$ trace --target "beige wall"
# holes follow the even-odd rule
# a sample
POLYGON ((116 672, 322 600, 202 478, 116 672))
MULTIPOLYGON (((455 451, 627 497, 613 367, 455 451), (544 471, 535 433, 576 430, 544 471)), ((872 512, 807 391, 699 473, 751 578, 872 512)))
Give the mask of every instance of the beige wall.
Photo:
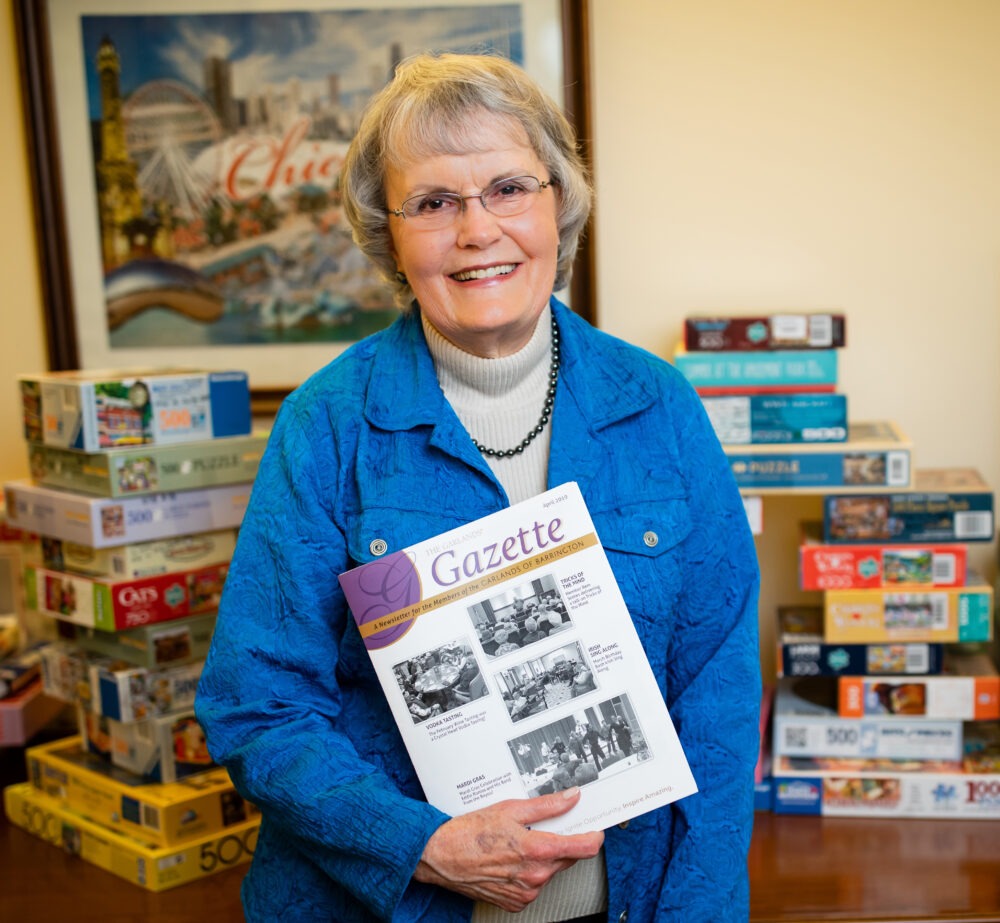
POLYGON ((27 459, 21 434, 19 400, 15 374, 45 368, 47 361, 31 211, 30 182, 23 131, 16 50, 13 27, 12 3, 4 3, 0 17, 0 182, 0 195, 4 218, 0 223, 0 275, 2 279, 0 353, 0 477, 4 480, 26 476, 28 472, 27 459))
MULTIPOLYGON (((995 488, 1000 482, 1000 113, 995 98, 1000 79, 1000 2, 984 0, 592 0, 599 315, 601 326, 665 355, 673 348, 686 313, 809 308, 847 313, 849 346, 841 353, 841 385, 852 419, 895 419, 913 439, 917 466, 975 466, 995 488)), ((766 499, 760 553, 762 565, 761 636, 772 639, 775 604, 806 598, 796 590, 795 523, 801 514, 818 515, 818 500, 766 499)), ((978 545, 973 556, 991 579, 995 571, 995 545, 978 545)))
MULTIPOLYGON (((600 325, 667 356, 687 312, 835 308, 848 314, 849 347, 842 352, 842 385, 855 419, 893 418, 911 435, 918 466, 977 466, 994 486, 1000 484, 1000 113, 994 99, 1000 79, 1000 4, 992 0, 591 0, 596 169, 599 203, 596 227, 600 325)), ((0 475, 6 478, 26 473, 12 373, 43 367, 45 356, 37 282, 31 256, 31 228, 9 9, 0 24, 5 77, 0 83, 0 113, 5 219, 0 229, 5 291, 0 402, 0 475)), ((794 548, 795 523, 802 514, 817 516, 818 500, 768 499, 760 548, 764 574, 761 613, 764 638, 771 640, 774 604, 797 599, 794 548)), ((975 546, 974 557, 993 579, 995 546, 975 546)))

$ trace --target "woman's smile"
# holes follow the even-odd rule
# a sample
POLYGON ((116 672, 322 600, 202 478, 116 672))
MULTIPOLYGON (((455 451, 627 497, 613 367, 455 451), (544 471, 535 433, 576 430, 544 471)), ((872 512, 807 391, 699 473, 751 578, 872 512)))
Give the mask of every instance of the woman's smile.
POLYGON ((472 268, 452 274, 452 278, 459 282, 466 282, 490 279, 506 276, 514 272, 517 268, 516 264, 503 264, 481 268, 472 268))

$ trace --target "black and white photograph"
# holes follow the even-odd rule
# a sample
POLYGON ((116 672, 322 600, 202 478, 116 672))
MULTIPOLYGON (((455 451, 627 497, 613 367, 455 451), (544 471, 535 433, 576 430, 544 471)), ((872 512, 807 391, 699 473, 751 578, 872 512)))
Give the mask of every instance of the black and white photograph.
POLYGON ((455 709, 487 695, 488 690, 479 665, 468 639, 461 639, 441 646, 394 665, 393 671, 414 724, 419 724, 433 717, 455 709))
POLYGON ((506 585, 502 593, 471 606, 470 615, 484 653, 491 658, 499 658, 552 638, 560 632, 570 629, 572 624, 567 607, 559 592, 554 577, 549 573, 523 583, 506 585))
POLYGON ((579 642, 576 641, 546 652, 537 657, 519 662, 497 673, 495 680, 512 721, 516 722, 564 704, 576 698, 597 690, 594 672, 579 642))
POLYGON ((508 741, 508 745, 528 797, 552 793, 617 775, 652 757, 628 697, 621 695, 581 708, 549 724, 508 741))

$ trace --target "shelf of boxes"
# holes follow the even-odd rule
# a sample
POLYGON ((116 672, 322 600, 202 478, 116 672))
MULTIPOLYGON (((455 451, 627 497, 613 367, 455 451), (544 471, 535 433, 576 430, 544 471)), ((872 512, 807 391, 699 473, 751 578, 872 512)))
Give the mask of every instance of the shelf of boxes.
POLYGON ((29 829, 61 829, 60 846, 71 836, 77 854, 127 879, 155 891, 201 877, 209 871, 203 862, 192 863, 197 874, 184 873, 185 856, 243 843, 240 861, 249 861, 259 819, 251 806, 244 804, 224 770, 213 765, 192 707, 236 537, 268 434, 253 430, 246 373, 146 369, 113 373, 52 373, 20 377, 30 478, 4 483, 5 523, 31 537, 31 553, 17 562, 23 611, 17 615, 21 625, 33 618, 46 635, 27 648, 34 632, 24 631, 10 657, 0 661, 10 672, 13 697, 0 701, 0 742, 27 743, 55 712, 76 710, 77 734, 27 750, 28 782, 5 791, 6 813, 16 825, 30 814, 53 818, 53 824, 29 829), (34 678, 14 680, 14 657, 30 657, 34 678), (16 739, 8 734, 5 704, 20 722, 16 739))
POLYGON ((819 604, 778 605, 776 682, 766 684, 762 706, 764 747, 758 765, 758 807, 778 812, 869 816, 997 818, 1000 814, 1000 683, 995 662, 980 649, 994 637, 994 590, 968 564, 968 544, 995 538, 993 488, 972 468, 915 469, 912 440, 892 421, 846 422, 847 398, 837 393, 838 350, 847 344, 844 316, 808 313, 751 317, 691 317, 685 322, 685 340, 674 352, 674 362, 701 396, 730 464, 756 535, 763 534, 765 497, 814 498, 823 504, 819 522, 803 516, 798 565, 800 590, 822 596, 819 604))

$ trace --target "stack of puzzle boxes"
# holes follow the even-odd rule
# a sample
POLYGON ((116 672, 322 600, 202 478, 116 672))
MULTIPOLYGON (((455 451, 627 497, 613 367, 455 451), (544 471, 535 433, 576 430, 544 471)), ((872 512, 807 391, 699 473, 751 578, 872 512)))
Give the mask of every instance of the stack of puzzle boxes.
POLYGON ((821 593, 822 606, 781 607, 778 614, 778 678, 772 725, 774 812, 858 816, 1000 818, 1000 677, 988 643, 993 639, 993 589, 968 566, 969 542, 989 541, 994 533, 994 494, 973 469, 917 469, 911 490, 826 494, 822 522, 803 523, 799 559, 800 588, 821 593))
MULTIPOLYGON (((779 313, 742 316, 694 315, 685 318, 682 341, 676 346, 671 361, 698 392, 716 436, 724 447, 755 535, 763 530, 761 494, 792 489, 820 489, 856 476, 847 460, 862 442, 867 447, 887 436, 899 439, 903 452, 892 459, 893 475, 898 478, 909 478, 909 458, 904 441, 892 425, 879 423, 849 424, 847 396, 838 392, 838 351, 846 345, 846 318, 840 313, 779 313)), ((772 798, 770 723, 775 693, 774 684, 766 683, 761 700, 761 750, 755 772, 755 808, 769 811, 772 798)))
POLYGON ((753 316, 690 316, 672 361, 700 394, 745 502, 772 494, 823 494, 823 521, 803 523, 799 559, 800 588, 822 597, 822 605, 785 607, 779 611, 777 677, 762 699, 762 751, 758 764, 758 808, 790 813, 920 817, 1000 818, 1000 676, 986 645, 993 636, 993 590, 967 567, 969 542, 990 542, 995 534, 993 492, 976 471, 967 469, 914 470, 911 441, 893 421, 849 422, 845 395, 838 394, 838 351, 846 345, 845 317, 839 314, 789 313, 753 316))
POLYGON ((847 396, 838 392, 840 350, 846 346, 846 317, 838 313, 788 313, 741 317, 692 315, 685 320, 684 341, 676 348, 672 361, 701 397, 718 438, 723 445, 739 489, 758 495, 795 492, 810 493, 856 487, 908 487, 911 482, 911 442, 896 424, 888 421, 858 422, 849 419, 847 396))
POLYGON ((59 639, 40 648, 44 692, 77 708, 79 735, 28 750, 29 782, 5 791, 7 815, 33 832, 71 828, 76 852, 153 891, 172 886, 250 857, 258 819, 235 791, 225 771, 213 766, 192 707, 235 541, 267 435, 253 430, 247 374, 237 371, 146 369, 121 371, 54 373, 20 377, 31 478, 4 484, 7 522, 39 535, 38 561, 23 568, 27 608, 55 622, 59 639), (194 859, 218 845, 217 861, 208 865, 194 859), (59 823, 28 823, 39 811, 59 823))

